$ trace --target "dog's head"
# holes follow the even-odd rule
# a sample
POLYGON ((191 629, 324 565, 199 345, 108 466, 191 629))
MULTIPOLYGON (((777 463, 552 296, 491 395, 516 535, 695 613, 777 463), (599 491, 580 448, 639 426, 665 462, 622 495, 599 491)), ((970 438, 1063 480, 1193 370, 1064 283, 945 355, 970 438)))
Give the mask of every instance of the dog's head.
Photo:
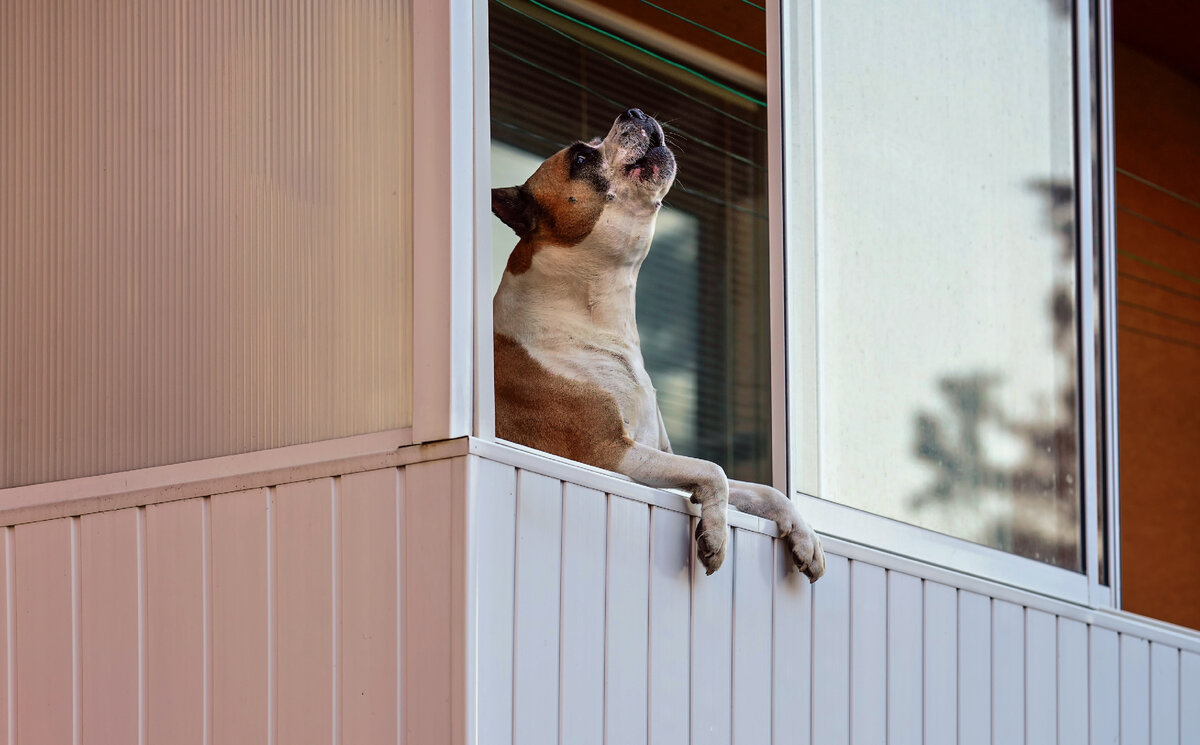
POLYGON ((586 251, 592 262, 602 265, 640 263, 647 251, 661 201, 673 183, 676 169, 674 156, 666 146, 661 125, 638 109, 631 109, 618 116, 605 138, 576 143, 550 156, 522 186, 492 189, 492 211, 522 239, 508 261, 507 271, 517 275, 529 270, 538 251, 570 248, 586 251))

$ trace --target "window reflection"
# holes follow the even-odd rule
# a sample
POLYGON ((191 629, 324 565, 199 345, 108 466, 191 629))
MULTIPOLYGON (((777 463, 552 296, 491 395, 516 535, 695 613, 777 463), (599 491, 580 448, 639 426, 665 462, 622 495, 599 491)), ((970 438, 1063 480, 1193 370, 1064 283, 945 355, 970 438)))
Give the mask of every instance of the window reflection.
POLYGON ((1074 173, 1071 19, 1059 2, 876 2, 849 0, 821 6, 815 108, 818 134, 817 235, 822 497, 1070 569, 1081 569, 1076 400, 1074 173))

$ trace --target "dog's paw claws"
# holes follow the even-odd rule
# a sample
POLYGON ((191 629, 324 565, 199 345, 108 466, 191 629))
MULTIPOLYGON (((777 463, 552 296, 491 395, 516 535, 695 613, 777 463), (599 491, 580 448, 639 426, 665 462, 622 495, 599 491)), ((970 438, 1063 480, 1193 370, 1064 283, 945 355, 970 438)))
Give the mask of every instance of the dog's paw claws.
POLYGON ((819 538, 807 525, 803 525, 799 528, 794 529, 784 536, 791 553, 793 561, 799 570, 808 578, 810 583, 820 578, 825 573, 825 555, 819 538))
POLYGON ((722 514, 721 516, 703 517, 698 521, 695 533, 697 544, 697 557, 704 566, 706 571, 706 575, 710 575, 719 569, 724 560, 728 541, 728 527, 722 514))

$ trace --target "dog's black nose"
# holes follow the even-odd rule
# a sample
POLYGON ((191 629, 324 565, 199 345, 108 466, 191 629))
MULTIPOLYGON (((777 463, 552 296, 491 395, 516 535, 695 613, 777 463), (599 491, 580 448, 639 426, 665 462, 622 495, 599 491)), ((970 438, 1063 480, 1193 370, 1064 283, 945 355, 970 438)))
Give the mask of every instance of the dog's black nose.
POLYGON ((636 121, 645 121, 647 118, 645 114, 638 108, 631 108, 624 113, 626 118, 636 121))

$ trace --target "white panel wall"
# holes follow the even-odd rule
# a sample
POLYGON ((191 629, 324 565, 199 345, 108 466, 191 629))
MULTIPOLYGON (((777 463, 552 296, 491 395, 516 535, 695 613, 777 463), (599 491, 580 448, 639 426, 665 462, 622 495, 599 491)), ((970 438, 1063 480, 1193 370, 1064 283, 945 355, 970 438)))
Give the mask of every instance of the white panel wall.
POLYGON ((1200 639, 1119 614, 1094 612, 843 544, 828 554, 828 574, 814 586, 793 570, 764 522, 736 513, 726 564, 711 577, 695 564, 691 508, 683 498, 537 458, 518 458, 524 469, 468 453, 449 457, 234 492, 20 524, 0 529, 0 730, 14 742, 449 742, 455 745, 620 744, 1018 743, 1200 745, 1200 639))
POLYGON ((479 650, 480 708, 480 742, 508 742, 512 730, 518 743, 729 743, 848 744, 1168 743, 1200 745, 1200 653, 1129 633, 1128 624, 1109 629, 1085 609, 1055 613, 1037 598, 998 587, 995 597, 965 577, 960 589, 941 571, 937 580, 876 561, 829 552, 826 576, 813 586, 789 567, 769 528, 757 519, 735 515, 729 554, 719 572, 708 577, 693 559, 694 520, 684 499, 580 472, 584 486, 484 460, 489 473, 473 499, 481 525, 496 526, 479 532, 479 577, 496 577, 496 585, 479 586, 482 620, 499 629, 479 650), (515 634, 506 637, 509 604, 514 597, 515 634), (527 534, 534 522, 543 526, 538 536, 527 534), (603 481, 620 494, 593 488, 603 481))

